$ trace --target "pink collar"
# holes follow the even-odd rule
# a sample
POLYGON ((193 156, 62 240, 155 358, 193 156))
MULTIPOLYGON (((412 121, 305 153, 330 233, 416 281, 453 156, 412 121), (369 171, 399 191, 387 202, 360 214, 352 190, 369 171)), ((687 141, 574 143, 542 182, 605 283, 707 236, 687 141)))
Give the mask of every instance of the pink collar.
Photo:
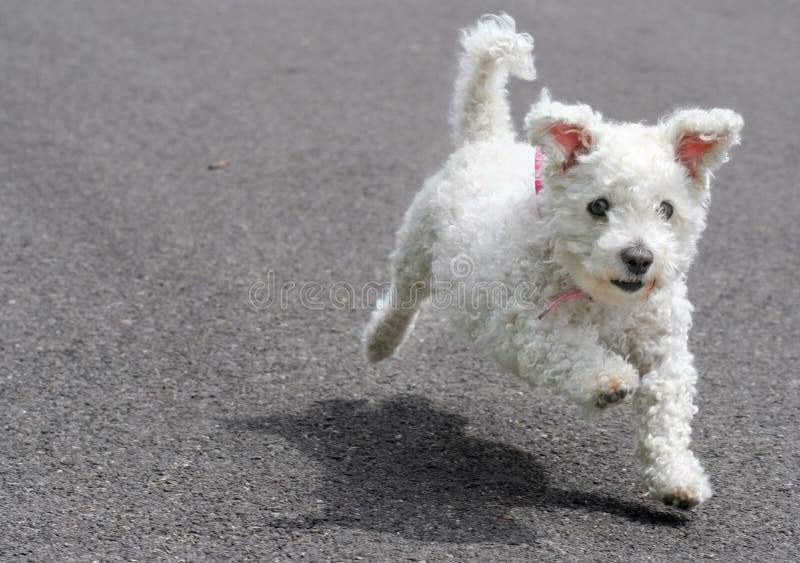
POLYGON ((541 178, 541 170, 544 158, 544 156, 538 146, 535 146, 535 193, 538 194, 543 190, 543 184, 541 178))
MULTIPOLYGON (((576 289, 565 293, 552 300, 537 318, 541 319, 551 311, 564 302, 575 298, 588 296, 582 289, 576 289)), ((535 193, 539 194, 544 187, 541 178, 541 169, 543 164, 544 156, 537 145, 535 148, 535 193)), ((537 207, 540 219, 542 218, 541 210, 537 207)))
POLYGON ((575 298, 587 296, 587 295, 582 289, 576 289, 565 293, 556 298, 549 303, 538 317, 541 320, 548 313, 554 309, 559 305, 564 302, 575 298))

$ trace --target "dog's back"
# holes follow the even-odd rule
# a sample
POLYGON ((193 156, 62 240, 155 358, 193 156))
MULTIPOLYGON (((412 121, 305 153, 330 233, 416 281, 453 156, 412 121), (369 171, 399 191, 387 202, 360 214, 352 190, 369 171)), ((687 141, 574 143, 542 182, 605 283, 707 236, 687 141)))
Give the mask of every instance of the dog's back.
MULTIPOLYGON (((443 256, 485 256, 484 267, 496 271, 491 264, 491 256, 473 245, 485 243, 492 233, 501 236, 504 219, 499 214, 498 201, 515 197, 514 190, 532 189, 534 156, 532 147, 516 143, 505 88, 510 74, 526 80, 533 80, 536 74, 533 62, 533 39, 529 34, 516 34, 514 19, 507 15, 484 17, 473 27, 464 31, 461 38, 462 52, 451 113, 454 140, 458 149, 445 166, 444 170, 462 168, 462 176, 448 179, 443 172, 429 180, 407 212, 397 237, 397 246, 392 255, 392 288, 380 301, 365 330, 364 337, 367 359, 377 362, 392 355, 410 331, 422 302, 429 297, 435 268, 439 279, 448 280, 459 277, 458 264, 434 264, 435 247, 447 244, 448 250, 443 256), (471 166, 494 159, 497 167, 471 166), (482 232, 485 236, 472 236, 482 232)), ((473 261, 469 274, 475 274, 473 261)))

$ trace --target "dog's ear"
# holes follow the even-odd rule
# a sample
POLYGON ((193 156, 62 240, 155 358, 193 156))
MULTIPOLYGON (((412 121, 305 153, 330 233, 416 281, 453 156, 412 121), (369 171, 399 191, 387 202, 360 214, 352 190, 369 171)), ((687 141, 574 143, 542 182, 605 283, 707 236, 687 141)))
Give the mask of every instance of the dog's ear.
POLYGON ((551 101, 549 92, 544 88, 540 101, 532 106, 525 119, 525 128, 531 143, 540 147, 548 158, 560 164, 564 170, 575 164, 577 157, 591 151, 593 142, 596 138, 597 127, 602 121, 601 114, 594 112, 588 105, 568 105, 551 101))
POLYGON ((664 120, 661 125, 669 141, 674 148, 676 160, 685 166, 690 178, 704 182, 707 177, 707 173, 712 172, 728 160, 728 151, 731 147, 740 143, 740 135, 743 125, 743 118, 731 110, 715 108, 710 110, 692 109, 678 110, 664 120))

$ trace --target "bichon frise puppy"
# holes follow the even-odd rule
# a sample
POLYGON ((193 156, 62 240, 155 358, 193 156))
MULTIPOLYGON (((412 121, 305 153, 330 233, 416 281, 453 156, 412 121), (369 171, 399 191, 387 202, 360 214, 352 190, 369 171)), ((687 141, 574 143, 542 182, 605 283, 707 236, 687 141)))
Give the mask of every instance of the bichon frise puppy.
POLYGON ((637 451, 651 496, 686 510, 711 497, 709 479, 689 447, 697 373, 687 343, 693 307, 687 299, 686 276, 706 221, 711 173, 727 159, 728 148, 739 143, 743 118, 727 109, 676 111, 654 126, 606 121, 587 105, 570 105, 552 101, 546 91, 524 119, 529 143, 516 142, 504 89, 510 73, 525 80, 535 79, 532 36, 516 33, 513 18, 505 15, 484 17, 461 37, 463 49, 451 116, 457 149, 438 173, 429 178, 406 213, 392 257, 392 287, 374 311, 364 336, 368 360, 379 361, 390 356, 410 331, 421 303, 427 299, 446 309, 465 334, 506 369, 533 384, 549 386, 588 409, 600 409, 632 399, 638 415, 637 451))

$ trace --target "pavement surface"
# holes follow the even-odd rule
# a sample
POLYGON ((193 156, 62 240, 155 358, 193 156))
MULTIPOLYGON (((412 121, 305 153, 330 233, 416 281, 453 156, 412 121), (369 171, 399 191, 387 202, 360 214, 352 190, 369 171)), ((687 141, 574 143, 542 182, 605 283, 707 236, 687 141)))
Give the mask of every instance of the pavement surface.
POLYGON ((503 1, 495 5, 474 1, 411 2, 176 0, 143 2, 4 0, 0 5, 0 359, 0 560, 490 560, 787 561, 800 559, 798 316, 800 97, 800 4, 796 1, 503 1), (384 282, 395 228, 421 182, 450 153, 447 113, 457 50, 457 30, 488 10, 507 10, 535 36, 539 82, 511 87, 517 123, 545 84, 558 99, 586 101, 613 119, 653 121, 676 106, 730 106, 745 116, 744 144, 717 176, 709 226, 689 284, 697 315, 691 341, 701 375, 694 446, 711 474, 717 496, 695 514, 680 513, 645 498, 634 457, 631 407, 619 407, 587 421, 562 400, 502 373, 458 338, 441 315, 425 312, 401 357, 373 367, 363 362, 358 339, 368 313, 360 291, 370 282, 384 282))

